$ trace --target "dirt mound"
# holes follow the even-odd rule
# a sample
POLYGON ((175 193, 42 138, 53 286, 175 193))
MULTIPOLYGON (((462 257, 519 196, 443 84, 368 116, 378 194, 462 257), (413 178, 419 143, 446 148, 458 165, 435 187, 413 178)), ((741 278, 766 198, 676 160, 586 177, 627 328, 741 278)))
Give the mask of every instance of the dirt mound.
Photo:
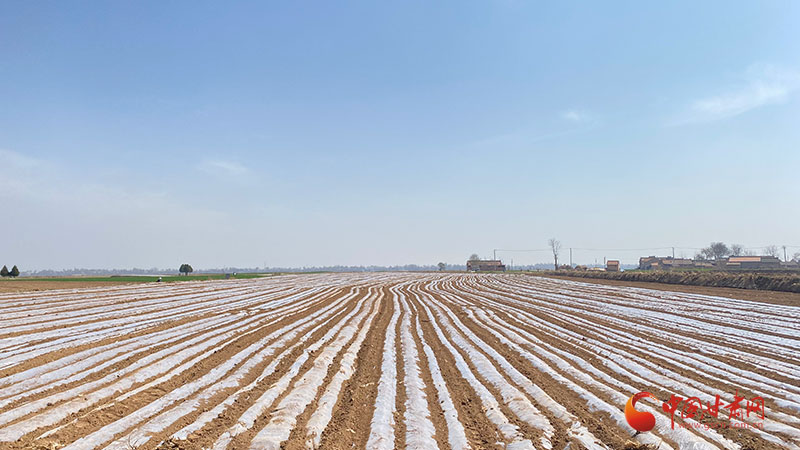
POLYGON ((744 272, 740 273, 722 272, 670 272, 664 271, 642 272, 601 272, 579 271, 549 271, 542 274, 554 276, 565 276, 581 278, 589 278, 636 282, 650 282, 670 284, 698 286, 721 287, 760 290, 767 290, 800 293, 800 273, 784 273, 744 272))

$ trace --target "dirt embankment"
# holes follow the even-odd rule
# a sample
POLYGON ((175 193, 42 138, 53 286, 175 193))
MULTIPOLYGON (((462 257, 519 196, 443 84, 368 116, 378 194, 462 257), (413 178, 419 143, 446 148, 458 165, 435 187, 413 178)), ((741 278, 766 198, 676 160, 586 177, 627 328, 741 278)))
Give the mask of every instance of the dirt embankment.
POLYGON ((541 273, 542 275, 579 278, 587 278, 633 282, 645 282, 697 286, 721 287, 760 290, 767 290, 800 293, 800 273, 794 273, 732 272, 670 272, 664 271, 642 272, 606 272, 584 271, 548 271, 541 273))

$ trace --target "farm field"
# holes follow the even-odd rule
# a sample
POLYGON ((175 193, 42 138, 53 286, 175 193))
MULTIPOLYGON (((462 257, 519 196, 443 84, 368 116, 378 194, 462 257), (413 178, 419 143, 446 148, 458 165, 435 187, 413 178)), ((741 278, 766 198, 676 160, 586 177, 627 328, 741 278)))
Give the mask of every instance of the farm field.
POLYGON ((0 449, 322 449, 463 448, 555 449, 688 448, 766 449, 800 447, 800 307, 703 295, 515 275, 372 273, 292 275, 266 278, 116 286, 0 294, 0 449), (679 409, 673 421, 660 405, 673 394, 714 404, 718 394, 722 404, 717 418, 681 419, 679 409), (622 413, 628 398, 641 391, 651 392, 661 401, 641 400, 636 408, 656 415, 655 429, 635 436, 622 413), (755 412, 728 419, 735 394, 743 398, 742 409, 756 396, 764 399, 763 419, 755 412))
MULTIPOLYGON (((0 279, 0 293, 7 292, 19 292, 35 290, 67 289, 78 288, 111 286, 134 283, 152 283, 158 281, 159 275, 113 275, 111 276, 85 276, 63 277, 28 277, 9 279, 0 279)), ((161 277, 163 282, 176 282, 197 281, 218 280, 225 279, 225 274, 218 274, 195 274, 190 276, 176 275, 165 275, 161 277)), ((256 278, 273 275, 269 274, 249 273, 239 273, 230 277, 237 279, 256 278)))

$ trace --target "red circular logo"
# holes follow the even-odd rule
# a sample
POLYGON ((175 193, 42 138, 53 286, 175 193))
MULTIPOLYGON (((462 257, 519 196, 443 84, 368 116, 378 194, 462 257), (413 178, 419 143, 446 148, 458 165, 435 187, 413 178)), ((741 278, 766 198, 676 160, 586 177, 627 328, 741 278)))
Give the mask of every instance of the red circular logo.
POLYGON ((625 418, 630 426, 639 432, 646 432, 652 430, 655 426, 655 417, 652 413, 636 410, 635 405, 637 401, 645 397, 649 397, 658 400, 655 396, 648 392, 639 392, 631 397, 627 402, 625 408, 625 418))

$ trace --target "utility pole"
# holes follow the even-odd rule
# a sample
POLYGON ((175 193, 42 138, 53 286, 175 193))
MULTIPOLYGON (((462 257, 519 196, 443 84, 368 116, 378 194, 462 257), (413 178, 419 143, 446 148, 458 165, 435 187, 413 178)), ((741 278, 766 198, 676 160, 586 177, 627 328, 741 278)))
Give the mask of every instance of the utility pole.
POLYGON ((788 262, 787 256, 786 247, 784 244, 782 247, 783 248, 784 256, 784 262, 788 262))
POLYGON ((572 268, 573 263, 572 256, 572 248, 569 249, 570 259, 570 265, 572 268))
POLYGON ((496 253, 497 249, 493 249, 493 260, 494 260, 498 259, 496 257, 496 253))
POLYGON ((672 258, 674 261, 675 257, 675 249, 676 248, 672 247, 672 258))

